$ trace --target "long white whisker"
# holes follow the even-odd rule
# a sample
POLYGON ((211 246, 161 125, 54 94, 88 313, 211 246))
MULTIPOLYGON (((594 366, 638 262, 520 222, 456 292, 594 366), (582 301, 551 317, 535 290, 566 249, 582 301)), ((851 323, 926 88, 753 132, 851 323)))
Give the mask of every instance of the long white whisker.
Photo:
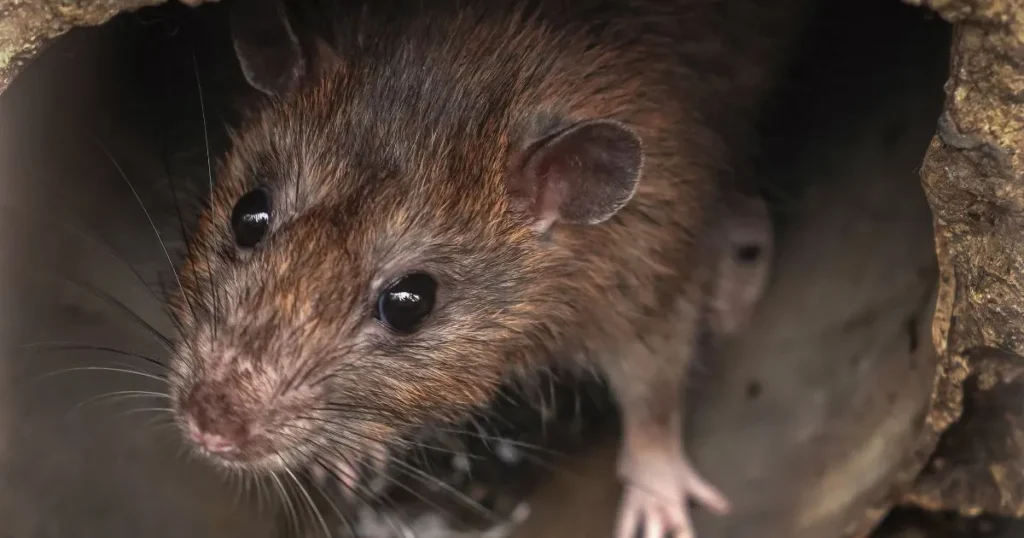
POLYGON ((102 367, 94 366, 92 367, 76 367, 59 370, 45 374, 35 379, 38 380, 57 375, 79 371, 107 371, 135 375, 151 379, 166 383, 166 380, 155 375, 128 369, 108 367, 102 367))
POLYGON ((297 535, 300 530, 298 519, 298 515, 288 493, 280 479, 276 474, 270 474, 279 491, 285 504, 286 513, 286 517, 288 517, 288 531, 294 530, 297 535))
POLYGON ((102 143, 99 139, 94 138, 94 140, 115 167, 128 186, 144 213, 153 231, 164 254, 169 267, 170 268, 181 293, 187 302, 188 298, 185 291, 166 245, 151 215, 134 186, 118 162, 106 147, 102 143))
POLYGON ((78 409, 92 403, 97 403, 106 400, 119 400, 135 398, 142 398, 146 397, 151 398, 170 399, 169 395, 150 391, 143 391, 133 390, 131 391, 117 391, 109 393, 105 393, 94 397, 89 398, 76 405, 74 409, 78 409))
POLYGON ((137 353, 106 346, 84 343, 69 341, 50 341, 48 342, 37 342, 29 343, 19 346, 24 349, 45 349, 53 351, 94 351, 110 353, 114 355, 139 359, 167 370, 167 366, 159 361, 148 356, 137 353))
MULTIPOLYGON (((214 199, 214 181, 212 169, 212 162, 209 139, 208 124, 205 108, 205 102, 198 65, 194 48, 192 51, 192 58, 203 125, 204 142, 206 154, 209 189, 210 203, 212 207, 214 199)), ((210 281, 213 304, 210 310, 213 317, 214 336, 216 336, 217 320, 217 306, 219 302, 216 287, 213 282, 213 274, 212 263, 208 263, 208 273, 210 281)), ((210 257, 210 252, 207 252, 207 256, 210 257)))
MULTIPOLYGON (((44 220, 52 222, 67 231, 82 238, 103 250, 116 261, 122 264, 131 272, 134 277, 146 290, 152 298, 162 303, 163 301, 146 281, 134 266, 118 254, 112 244, 105 240, 100 236, 95 237, 73 226, 66 222, 33 213, 31 218, 40 218, 44 220)), ((24 211, 23 209, 11 204, 4 204, 0 203, 4 206, 5 210, 24 211)), ((75 222, 78 226, 84 229, 85 225, 80 222, 75 222)))
MULTIPOLYGON (((324 487, 314 480, 313 485, 331 508, 334 513, 338 518, 347 528, 350 533, 354 536, 357 534, 353 526, 349 523, 348 519, 341 511, 332 500, 329 494, 325 491, 324 487)), ((318 464, 322 467, 324 465, 318 464)))
POLYGON ((311 511, 318 520, 324 532, 325 538, 331 538, 332 534, 324 518, 312 498, 295 475, 291 470, 286 470, 287 474, 292 478, 301 493, 308 503, 311 511))

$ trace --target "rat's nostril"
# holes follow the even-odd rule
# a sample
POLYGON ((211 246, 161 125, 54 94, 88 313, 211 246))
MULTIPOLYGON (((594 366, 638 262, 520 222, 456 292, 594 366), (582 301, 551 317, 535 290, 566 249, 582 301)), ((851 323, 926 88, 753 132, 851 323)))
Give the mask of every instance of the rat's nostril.
POLYGON ((188 435, 192 441, 208 452, 224 455, 240 452, 250 439, 250 427, 240 414, 240 410, 230 405, 226 398, 213 396, 208 389, 199 388, 193 391, 187 401, 185 415, 188 435))
POLYGON ((198 445, 211 453, 226 454, 237 452, 246 444, 250 436, 248 427, 244 423, 223 421, 205 425, 200 425, 193 417, 187 419, 189 438, 198 445))
POLYGON ((187 420, 189 437, 195 443, 211 453, 226 454, 237 452, 244 443, 248 436, 247 432, 245 428, 236 428, 231 431, 231 436, 206 429, 199 426, 195 419, 190 416, 187 420))
POLYGON ((209 451, 215 453, 230 453, 238 451, 238 444, 232 440, 217 434, 198 432, 198 434, 193 436, 193 439, 204 448, 209 451))

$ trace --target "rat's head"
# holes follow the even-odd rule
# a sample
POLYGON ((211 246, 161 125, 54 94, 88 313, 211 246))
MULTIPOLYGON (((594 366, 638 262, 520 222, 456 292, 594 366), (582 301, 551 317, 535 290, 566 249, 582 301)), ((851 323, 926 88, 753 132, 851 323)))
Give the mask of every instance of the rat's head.
POLYGON ((555 222, 581 226, 605 221, 627 203, 636 188, 642 157, 639 139, 624 125, 606 120, 577 120, 528 139, 508 135, 508 117, 483 118, 485 126, 474 132, 424 122, 425 104, 400 96, 382 101, 369 79, 318 74, 316 81, 299 89, 290 78, 304 74, 297 45, 291 61, 259 63, 236 26, 236 47, 250 82, 275 96, 236 136, 180 272, 185 294, 173 302, 181 330, 172 370, 172 396, 179 423, 200 450, 223 464, 268 470, 302 466, 329 459, 353 457, 435 421, 455 419, 490 399, 505 375, 528 359, 538 343, 559 337, 559 323, 571 314, 572 260, 544 239, 544 232, 555 222))

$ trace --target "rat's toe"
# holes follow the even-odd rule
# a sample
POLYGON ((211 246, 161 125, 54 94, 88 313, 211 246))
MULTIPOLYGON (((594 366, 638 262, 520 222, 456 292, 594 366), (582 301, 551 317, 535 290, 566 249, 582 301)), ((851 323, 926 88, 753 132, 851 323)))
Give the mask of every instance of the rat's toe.
POLYGON ((659 495, 631 486, 627 486, 622 502, 616 534, 616 538, 694 538, 685 501, 678 498, 673 502, 673 497, 659 495))
POLYGON ((683 486, 687 495, 702 506, 715 514, 722 515, 729 513, 731 510, 731 504, 722 492, 710 482, 702 477, 691 465, 685 464, 681 470, 683 486))
POLYGON ((666 535, 666 530, 660 518, 656 517, 646 517, 644 520, 644 529, 643 536, 646 538, 662 538, 666 535))
POLYGON ((616 533, 614 538, 634 538, 638 536, 643 536, 643 530, 644 519, 638 506, 634 506, 634 503, 628 494, 623 499, 618 518, 616 533))

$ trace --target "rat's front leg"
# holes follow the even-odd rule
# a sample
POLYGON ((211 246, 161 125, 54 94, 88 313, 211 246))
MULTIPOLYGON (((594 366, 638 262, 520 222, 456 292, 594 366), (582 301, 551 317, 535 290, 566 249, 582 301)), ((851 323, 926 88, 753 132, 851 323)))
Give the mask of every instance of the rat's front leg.
POLYGON ((688 308, 680 315, 679 324, 672 324, 671 336, 646 337, 628 345, 618 357, 604 357, 602 365, 619 406, 623 431, 617 472, 624 486, 615 538, 664 538, 690 538, 694 536, 688 505, 690 499, 715 513, 724 514, 730 510, 730 504, 723 494, 693 467, 684 449, 682 393, 686 371, 695 349, 698 324, 697 309, 688 308))

